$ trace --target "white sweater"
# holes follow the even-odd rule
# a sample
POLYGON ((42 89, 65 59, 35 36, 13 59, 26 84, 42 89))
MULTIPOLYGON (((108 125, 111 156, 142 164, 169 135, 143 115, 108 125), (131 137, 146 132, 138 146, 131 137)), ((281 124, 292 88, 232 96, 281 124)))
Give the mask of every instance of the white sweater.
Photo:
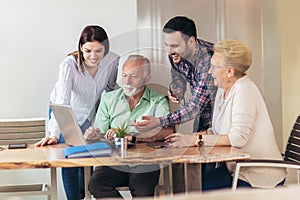
MULTIPOLYGON (((219 88, 216 96, 213 116, 212 129, 215 134, 228 134, 231 146, 240 148, 246 152, 250 153, 252 159, 276 159, 281 160, 282 158, 275 139, 273 127, 264 101, 256 85, 246 76, 237 80, 231 89, 226 99, 224 101, 224 90, 219 88)), ((286 177, 286 169, 270 168, 263 168, 255 167, 253 168, 241 168, 241 171, 239 179, 249 182, 252 187, 273 188, 286 177)), ((235 168, 235 162, 228 162, 227 166, 230 171, 234 172, 235 168)))

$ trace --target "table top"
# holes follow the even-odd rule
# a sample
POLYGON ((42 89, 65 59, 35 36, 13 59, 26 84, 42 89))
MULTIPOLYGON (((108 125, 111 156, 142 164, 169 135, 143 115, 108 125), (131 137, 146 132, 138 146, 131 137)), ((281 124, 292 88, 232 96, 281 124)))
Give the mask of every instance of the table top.
POLYGON ((64 144, 50 145, 42 147, 37 147, 30 145, 25 149, 9 149, 5 145, 3 151, 0 151, 0 169, 18 169, 39 168, 62 167, 96 166, 106 165, 111 166, 133 164, 147 164, 170 163, 203 163, 216 162, 240 160, 246 160, 250 159, 250 155, 237 148, 229 147, 205 147, 197 148, 199 147, 179 148, 166 148, 156 149, 148 146, 144 143, 139 143, 125 151, 120 152, 120 149, 114 149, 113 154, 109 157, 101 157, 83 158, 67 159, 63 157, 62 150, 68 146, 64 144))

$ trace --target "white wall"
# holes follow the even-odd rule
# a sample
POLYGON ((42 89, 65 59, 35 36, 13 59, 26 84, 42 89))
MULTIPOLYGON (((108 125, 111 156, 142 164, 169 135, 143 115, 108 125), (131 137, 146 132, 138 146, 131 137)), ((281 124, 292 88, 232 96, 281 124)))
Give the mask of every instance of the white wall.
POLYGON ((296 0, 285 1, 283 0, 277 0, 278 22, 278 27, 280 38, 281 49, 282 91, 282 100, 283 104, 282 108, 283 112, 283 124, 284 144, 286 144, 288 137, 297 117, 300 113, 300 95, 299 90, 300 81, 299 77, 300 71, 300 36, 299 38, 300 31, 300 27, 295 24, 299 24, 300 14, 299 10, 300 8, 300 1, 296 0))
MULTIPOLYGON (((1 60, 0 69, 0 89, 1 93, 0 106, 0 118, 5 118, 46 116, 50 90, 57 79, 58 71, 58 65, 69 52, 76 50, 78 38, 80 33, 84 27, 89 24, 98 24, 104 27, 111 38, 112 45, 112 49, 122 54, 121 45, 114 43, 123 33, 136 27, 136 0, 112 0, 108 1, 102 0, 87 0, 83 1, 73 0, 53 0, 49 1, 31 0, 11 0, 1 2, 0 11, 0 42, 1 46, 0 51, 1 60)), ((130 49, 130 39, 127 45, 122 45, 130 49)))
POLYGON ((283 128, 285 120, 283 122, 283 114, 282 87, 283 83, 282 74, 281 56, 280 39, 280 34, 278 21, 279 21, 278 15, 277 4, 272 0, 262 0, 262 25, 263 65, 263 73, 264 89, 263 87, 265 101, 267 105, 272 122, 275 130, 277 142, 283 153, 286 143, 286 139, 283 139, 285 134, 283 128))
MULTIPOLYGON (((99 24, 105 28, 110 38, 112 50, 122 55, 126 52, 136 48, 136 40, 132 34, 127 37, 126 32, 131 31, 136 29, 136 0, 86 0, 82 1, 76 0, 7 0, 1 1, 0 12, 0 61, 0 90, 1 94, 0 103, 0 119, 7 118, 30 117, 47 117, 49 97, 50 92, 58 76, 58 68, 59 64, 69 52, 76 50, 79 34, 86 25, 91 24, 99 24), (119 43, 121 39, 124 43, 119 43), (126 36, 126 40, 122 39, 126 36)), ((0 171, 0 184, 15 183, 25 183, 29 180, 36 182, 44 182, 48 180, 46 171, 40 170, 21 170, 16 172, 6 171, 0 171)), ((65 199, 60 181, 59 190, 59 199, 65 199)), ((62 180, 59 174, 58 180, 62 180)), ((26 199, 33 199, 35 198, 29 197, 26 199)))

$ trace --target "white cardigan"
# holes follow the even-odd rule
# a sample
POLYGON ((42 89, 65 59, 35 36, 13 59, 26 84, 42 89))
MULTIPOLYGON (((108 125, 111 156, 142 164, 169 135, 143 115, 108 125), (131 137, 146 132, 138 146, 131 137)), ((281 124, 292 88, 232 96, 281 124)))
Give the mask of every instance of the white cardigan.
MULTIPOLYGON (((232 146, 240 148, 246 152, 250 153, 252 159, 282 159, 281 155, 276 143, 273 127, 264 101, 256 85, 246 76, 237 80, 231 89, 226 99, 224 101, 224 90, 219 88, 216 96, 213 116, 212 127, 214 134, 228 134, 230 142, 232 146)), ((272 188, 282 181, 286 176, 286 169, 270 168, 247 168, 241 168, 241 171, 239 179, 249 182, 252 187, 272 188)), ((234 172, 235 168, 235 162, 228 162, 227 166, 230 171, 234 172)))

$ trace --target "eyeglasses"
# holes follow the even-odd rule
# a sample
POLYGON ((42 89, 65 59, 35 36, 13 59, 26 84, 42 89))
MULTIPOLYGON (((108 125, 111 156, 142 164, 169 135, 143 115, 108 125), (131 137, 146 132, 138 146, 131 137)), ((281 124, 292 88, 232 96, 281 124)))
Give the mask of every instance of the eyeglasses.
POLYGON ((211 65, 211 70, 214 70, 219 69, 224 67, 221 66, 217 66, 211 65))

